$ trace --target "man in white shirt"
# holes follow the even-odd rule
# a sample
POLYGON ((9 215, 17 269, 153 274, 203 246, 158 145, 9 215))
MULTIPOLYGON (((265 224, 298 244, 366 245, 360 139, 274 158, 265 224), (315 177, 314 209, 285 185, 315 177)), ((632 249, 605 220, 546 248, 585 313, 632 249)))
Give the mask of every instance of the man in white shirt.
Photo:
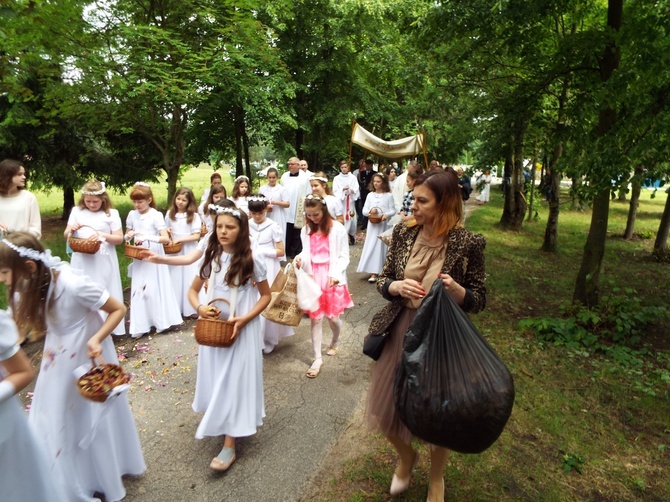
POLYGON ((345 228, 349 236, 349 241, 350 245, 355 244, 356 222, 356 218, 355 201, 359 198, 360 192, 357 178, 350 171, 350 166, 347 160, 341 160, 339 166, 341 173, 335 176, 333 180, 333 195, 340 200, 344 209, 345 228))
POLYGON ((307 161, 303 159, 303 160, 298 161, 300 162, 299 166, 301 171, 308 175, 308 179, 315 175, 314 174, 314 173, 309 170, 307 161))
POLYGON ((288 161, 288 171, 283 174, 281 178, 280 183, 286 190, 290 204, 286 211, 286 257, 292 259, 302 251, 302 244, 300 238, 300 231, 304 223, 304 216, 302 206, 305 195, 312 192, 309 183, 309 176, 300 169, 300 160, 296 157, 291 157, 288 161))

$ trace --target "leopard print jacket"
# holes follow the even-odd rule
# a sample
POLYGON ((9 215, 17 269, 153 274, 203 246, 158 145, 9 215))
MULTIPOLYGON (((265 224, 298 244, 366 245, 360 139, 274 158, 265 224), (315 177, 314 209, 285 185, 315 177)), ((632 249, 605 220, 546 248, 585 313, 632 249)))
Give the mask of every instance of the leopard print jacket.
MULTIPOLYGON (((485 308, 486 301, 484 248, 486 243, 485 238, 480 234, 474 234, 460 226, 449 231, 446 259, 440 271, 444 274, 448 274, 458 283, 466 288, 466 295, 463 310, 472 313, 479 312, 485 308)), ((377 289, 389 302, 373 318, 369 328, 369 334, 380 334, 386 332, 404 306, 404 298, 389 295, 388 289, 392 281, 404 279, 404 271, 411 254, 412 249, 421 227, 408 227, 403 222, 394 227, 392 241, 385 262, 377 282, 377 289)))

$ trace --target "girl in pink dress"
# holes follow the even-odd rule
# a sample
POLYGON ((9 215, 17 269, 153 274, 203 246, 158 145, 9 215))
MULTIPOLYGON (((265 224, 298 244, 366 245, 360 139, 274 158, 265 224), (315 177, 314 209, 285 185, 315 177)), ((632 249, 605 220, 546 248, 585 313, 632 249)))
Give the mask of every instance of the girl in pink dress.
POLYGON ((305 375, 309 378, 317 378, 323 363, 322 354, 322 320, 326 317, 333 333, 332 340, 326 354, 333 357, 338 351, 338 340, 342 325, 340 318, 345 309, 354 306, 347 286, 346 269, 349 263, 349 249, 347 233, 343 225, 331 217, 325 200, 318 195, 306 195, 304 204, 306 220, 306 226, 301 230, 302 252, 294 259, 294 265, 298 268, 304 267, 305 272, 311 274, 321 289, 322 294, 319 300, 319 306, 316 310, 307 312, 311 320, 311 333, 314 355, 314 361, 305 375))

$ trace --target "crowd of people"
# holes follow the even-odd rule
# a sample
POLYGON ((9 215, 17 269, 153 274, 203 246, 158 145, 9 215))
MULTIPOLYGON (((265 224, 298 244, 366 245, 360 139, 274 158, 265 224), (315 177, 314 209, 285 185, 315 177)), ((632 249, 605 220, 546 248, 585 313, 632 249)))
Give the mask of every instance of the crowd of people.
MULTIPOLYGON (((292 156, 282 177, 274 167, 267 171, 267 182, 254 194, 248 177, 239 175, 229 196, 216 172, 199 205, 191 188, 178 188, 165 214, 158 212, 150 185, 138 181, 128 193, 134 207, 126 218, 125 231, 103 183, 94 179, 83 185, 77 206, 73 209, 62 235, 100 244, 95 253, 72 252, 70 264, 53 257, 40 241, 39 214, 32 195, 25 191, 25 171, 21 163, 0 162, 0 204, 11 205, 20 195, 25 199, 16 215, 0 224, 0 279, 7 287, 10 311, 0 313, 0 362, 6 375, 0 382, 0 411, 8 408, 16 435, 2 439, 10 447, 30 450, 12 469, 34 469, 43 474, 41 482, 29 487, 22 486, 5 470, 0 499, 90 501, 103 492, 107 500, 120 500, 126 495, 120 476, 141 474, 146 468, 127 397, 123 391, 103 405, 84 399, 72 384, 73 372, 93 359, 119 364, 110 335, 126 335, 121 278, 115 247, 124 243, 137 251, 127 272, 131 282, 128 334, 134 338, 171 329, 188 318, 227 319, 233 326, 231 347, 199 346, 196 387, 192 410, 204 414, 194 437, 224 437, 221 452, 209 462, 211 470, 226 471, 236 460, 235 439, 255 434, 265 416, 263 385, 263 354, 270 354, 282 338, 293 335, 293 327, 273 323, 260 315, 271 301, 271 285, 286 260, 311 276, 321 291, 317 307, 308 311, 313 359, 304 376, 316 379, 323 366, 323 320, 325 316, 332 332, 325 356, 338 356, 343 313, 354 306, 346 277, 357 228, 367 230, 357 272, 366 273, 386 300, 391 338, 372 372, 367 411, 370 426, 387 437, 400 457, 389 492, 394 495, 406 491, 418 454, 412 447, 413 437, 396 416, 393 404, 393 372, 402 351, 403 335, 436 276, 442 279, 445 289, 466 312, 477 312, 485 306, 483 238, 464 229, 464 201, 472 189, 461 174, 434 161, 427 173, 419 162, 412 160, 401 174, 397 164, 375 171, 371 160, 362 158, 355 173, 347 160, 341 161, 331 186, 324 172, 309 172, 307 162, 292 156), (14 396, 30 382, 33 371, 20 347, 21 334, 45 335, 42 361, 27 426, 14 396), (181 244, 179 252, 166 254, 166 245, 181 244)), ((447 449, 432 447, 428 500, 443 500, 447 449)))

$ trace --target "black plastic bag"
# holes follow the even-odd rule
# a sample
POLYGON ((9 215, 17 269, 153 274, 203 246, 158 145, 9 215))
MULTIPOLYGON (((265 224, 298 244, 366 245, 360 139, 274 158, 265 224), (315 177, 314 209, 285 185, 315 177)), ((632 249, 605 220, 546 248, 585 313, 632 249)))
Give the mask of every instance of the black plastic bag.
POLYGON ((501 434, 511 414, 515 394, 512 376, 498 356, 474 326, 468 317, 445 290, 440 278, 432 286, 428 296, 424 300, 405 336, 402 356, 396 371, 394 393, 395 404, 401 419, 415 436, 425 441, 462 453, 480 453, 492 445, 501 434))

